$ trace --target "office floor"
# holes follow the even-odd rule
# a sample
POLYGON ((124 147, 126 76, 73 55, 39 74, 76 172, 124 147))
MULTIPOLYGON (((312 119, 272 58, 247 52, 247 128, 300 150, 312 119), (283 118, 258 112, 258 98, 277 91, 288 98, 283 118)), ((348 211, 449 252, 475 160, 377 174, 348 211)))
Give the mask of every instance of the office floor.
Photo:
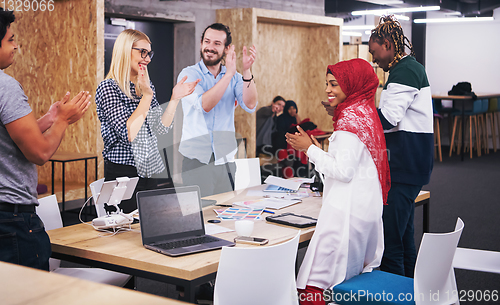
MULTIPOLYGON (((448 157, 448 147, 443 147, 443 162, 435 162, 431 182, 422 189, 431 191, 430 222, 430 232, 448 232, 453 230, 457 217, 461 217, 465 224, 464 230, 459 245, 461 247, 500 251, 500 240, 499 236, 500 228, 500 150, 495 153, 491 150, 489 154, 471 159, 467 157, 462 163, 459 156, 448 157)), ((459 295, 463 304, 492 304, 497 303, 492 301, 488 302, 478 300, 478 296, 500 290, 500 275, 462 270, 456 270, 456 277, 459 295)), ((137 290, 171 298, 178 298, 175 286, 145 279, 137 278, 137 290)), ((419 245, 422 237, 422 207, 417 207, 415 213, 415 234, 416 244, 419 245)), ((63 216, 65 225, 78 223, 78 214, 73 212, 65 212, 63 216)), ((299 251, 298 259, 300 263, 305 253, 304 249, 299 251)), ((67 262, 63 262, 63 266, 75 266, 67 262)))
MULTIPOLYGON (((478 157, 475 152, 472 160, 467 155, 463 163, 456 154, 448 158, 449 147, 443 147, 443 163, 435 162, 430 182, 424 189, 431 191, 430 232, 447 232, 452 230, 458 216, 464 221, 465 226, 458 247, 500 251, 500 223, 499 219, 500 213, 500 150, 495 153, 491 149, 489 154, 478 157)), ((478 300, 480 295, 484 295, 495 290, 499 293, 500 275, 463 270, 456 270, 457 286, 461 304, 498 304, 498 302, 478 300)), ((416 231, 416 238, 420 232, 416 231)), ((419 237, 417 245, 421 242, 419 237)))

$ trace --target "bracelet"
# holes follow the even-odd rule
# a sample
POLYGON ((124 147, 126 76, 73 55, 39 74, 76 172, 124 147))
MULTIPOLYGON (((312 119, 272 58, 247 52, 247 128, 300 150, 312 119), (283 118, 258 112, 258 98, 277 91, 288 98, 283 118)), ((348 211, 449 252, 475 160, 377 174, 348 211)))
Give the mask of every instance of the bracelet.
POLYGON ((254 77, 252 73, 252 77, 249 79, 245 79, 242 75, 242 80, 245 82, 249 82, 253 80, 254 77))

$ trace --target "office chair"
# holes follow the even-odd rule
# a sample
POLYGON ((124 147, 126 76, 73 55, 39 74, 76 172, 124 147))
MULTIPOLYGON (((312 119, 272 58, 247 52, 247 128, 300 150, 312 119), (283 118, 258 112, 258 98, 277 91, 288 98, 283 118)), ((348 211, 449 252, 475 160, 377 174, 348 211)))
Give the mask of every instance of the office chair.
POLYGON ((454 120, 451 139, 449 155, 451 158, 454 147, 455 137, 457 129, 457 123, 458 121, 458 131, 457 148, 456 150, 459 155, 461 151, 461 145, 466 145, 460 141, 462 132, 461 124, 465 124, 465 130, 464 141, 469 137, 470 157, 472 160, 473 154, 473 145, 475 146, 478 156, 481 156, 481 144, 480 129, 482 129, 482 125, 478 123, 478 117, 482 117, 479 115, 483 113, 483 101, 479 99, 474 101, 473 100, 472 110, 468 111, 465 111, 464 115, 465 117, 465 122, 461 122, 461 115, 457 114, 454 115, 454 120), (473 138, 473 126, 474 128, 476 145, 474 145, 473 138))
POLYGON ((418 305, 439 304, 459 304, 454 272, 452 265, 455 253, 464 225, 463 221, 458 217, 454 232, 447 233, 424 233, 418 254, 415 269, 414 279, 377 270, 361 274, 343 282, 333 288, 332 300, 337 304, 352 304, 352 293, 356 293, 356 301, 363 304, 369 304, 380 303, 384 299, 384 304, 414 304, 418 305))
MULTIPOLYGON (((121 287, 134 288, 134 279, 129 275, 120 273, 97 268, 60 268, 60 260, 51 258, 49 260, 49 270, 56 273, 74 277, 81 279, 88 280, 93 282, 107 284, 121 287)), ((36 210, 37 213, 43 222, 46 231, 63 227, 62 219, 60 213, 56 195, 52 195, 39 199, 39 205, 36 210)))
MULTIPOLYGON (((495 153, 497 149, 497 144, 496 136, 497 134, 495 128, 495 121, 497 125, 498 123, 499 130, 500 132, 500 122, 499 117, 500 119, 499 112, 500 108, 498 104, 498 99, 496 98, 490 98, 489 101, 488 105, 488 109, 486 113, 485 120, 486 125, 488 125, 488 119, 490 120, 490 124, 492 136, 492 142, 494 150, 495 153)), ((487 145, 489 144, 488 142, 487 145)))
POLYGON ((214 298, 214 305, 231 305, 235 304, 242 305, 268 304, 279 305, 298 305, 298 301, 295 277, 295 261, 300 235, 300 230, 293 239, 278 245, 268 246, 228 247, 223 247, 220 258, 215 285, 214 298))
POLYGON ((248 158, 244 159, 235 159, 236 170, 235 175, 235 190, 239 190, 248 188, 254 186, 261 185, 261 178, 260 163, 259 158, 248 158))

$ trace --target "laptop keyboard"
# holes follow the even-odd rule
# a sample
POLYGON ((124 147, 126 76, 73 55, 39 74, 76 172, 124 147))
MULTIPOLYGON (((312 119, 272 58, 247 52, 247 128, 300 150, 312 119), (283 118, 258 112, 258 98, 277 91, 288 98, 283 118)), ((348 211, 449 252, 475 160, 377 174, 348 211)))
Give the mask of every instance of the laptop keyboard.
POLYGON ((172 249, 191 246, 208 243, 218 241, 220 240, 216 238, 211 236, 205 235, 206 236, 197 237, 183 240, 168 242, 153 245, 159 248, 167 250, 172 249))

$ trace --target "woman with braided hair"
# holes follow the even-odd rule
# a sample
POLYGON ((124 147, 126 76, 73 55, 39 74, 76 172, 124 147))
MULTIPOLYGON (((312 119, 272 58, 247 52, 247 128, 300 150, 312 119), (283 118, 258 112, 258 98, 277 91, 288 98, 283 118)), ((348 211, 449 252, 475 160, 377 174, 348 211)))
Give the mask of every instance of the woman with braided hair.
POLYGON ((372 31, 369 43, 369 51, 373 57, 373 62, 390 74, 381 94, 378 112, 385 134, 391 177, 391 187, 383 213, 384 231, 384 244, 385 248, 380 269, 389 272, 409 277, 413 277, 416 258, 416 249, 414 239, 414 202, 424 184, 428 185, 433 165, 433 116, 431 92, 425 69, 414 57, 412 45, 404 34, 400 24, 393 16, 385 16, 380 19, 380 24, 372 31), (410 56, 405 51, 405 47, 410 48, 410 56))

